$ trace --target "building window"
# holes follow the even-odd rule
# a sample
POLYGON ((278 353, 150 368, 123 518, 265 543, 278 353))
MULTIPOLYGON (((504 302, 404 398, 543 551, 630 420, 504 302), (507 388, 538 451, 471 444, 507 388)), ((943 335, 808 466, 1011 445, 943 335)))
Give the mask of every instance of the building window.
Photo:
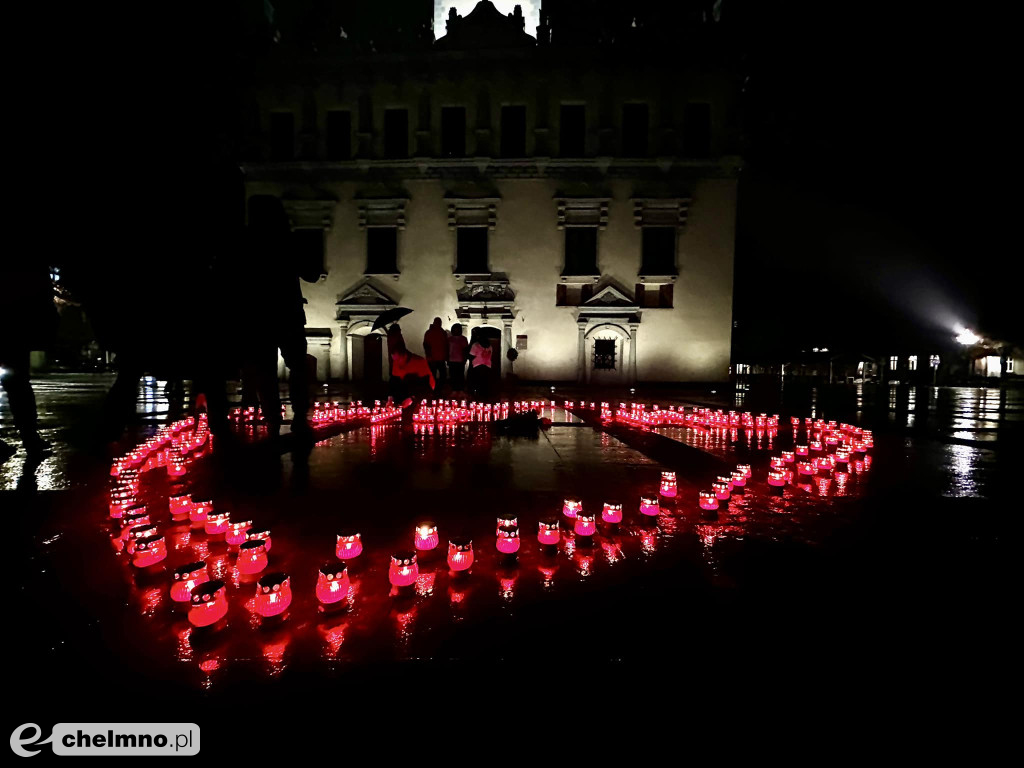
POLYGON ((676 228, 651 226, 642 228, 642 257, 641 274, 645 276, 663 276, 676 274, 675 258, 676 254, 676 228))
POLYGON ((292 238, 293 248, 300 275, 304 280, 315 282, 326 273, 324 266, 324 230, 319 228, 303 228, 292 231, 292 238))
POLYGON ((560 119, 560 140, 559 149, 562 157, 583 157, 585 153, 586 121, 584 105, 562 105, 560 119))
POLYGON ((1005 368, 1006 373, 1014 373, 1014 358, 1010 357, 1006 357, 1005 368))
POLYGON ((397 261, 397 227, 368 227, 367 232, 367 255, 366 274, 398 274, 397 261))
POLYGON ((488 274, 488 229, 484 227, 457 227, 457 265, 454 273, 461 274, 488 274))
POLYGON ((649 121, 649 112, 647 104, 624 104, 622 115, 622 154, 626 157, 645 157, 648 153, 649 121))
POLYGON ((686 105, 684 112, 683 141, 683 154, 687 157, 701 158, 709 156, 711 152, 711 115, 710 104, 704 103, 692 103, 686 105))
POLYGON ((614 370, 616 367, 616 341, 613 339, 596 339, 594 342, 593 359, 593 368, 596 370, 614 370))
POLYGON ((565 232, 565 260, 562 275, 567 276, 588 276, 600 274, 597 265, 597 227, 566 227, 565 232))
POLYGON ((351 113, 346 110, 332 110, 327 112, 327 159, 337 161, 351 159, 351 113))
POLYGON ((275 161, 288 161, 294 159, 295 145, 294 116, 291 112, 274 112, 270 117, 271 159, 275 161))
POLYGON ((386 109, 384 115, 384 153, 386 158, 408 158, 408 142, 409 138, 408 113, 407 109, 386 109))
POLYGON ((917 370, 917 366, 918 358, 916 355, 908 356, 908 370, 912 372, 917 370))
POLYGON ((737 363, 735 370, 736 374, 741 375, 745 375, 750 374, 750 365, 737 363))
POLYGON ((526 106, 502 106, 501 111, 501 157, 514 158, 526 156, 526 106))
POLYGON ((890 371, 895 371, 898 367, 898 356, 890 356, 889 361, 889 367, 890 371))
POLYGON ((443 157, 464 157, 466 152, 466 111, 464 107, 443 107, 441 115, 441 152, 443 157))
POLYGON ((930 356, 930 366, 933 368, 938 368, 940 364, 940 356, 934 354, 930 356))

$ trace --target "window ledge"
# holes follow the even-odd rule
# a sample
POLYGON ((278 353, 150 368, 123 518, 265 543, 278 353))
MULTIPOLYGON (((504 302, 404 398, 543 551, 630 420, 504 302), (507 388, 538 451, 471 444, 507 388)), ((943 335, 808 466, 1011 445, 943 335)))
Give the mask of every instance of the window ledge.
POLYGON ((598 283, 602 275, 596 274, 574 275, 568 274, 562 274, 560 277, 560 282, 566 284, 585 284, 598 283))
POLYGON ((637 279, 639 283, 646 284, 662 284, 673 283, 678 279, 678 274, 654 275, 639 275, 637 279))
POLYGON ((400 277, 400 272, 379 272, 367 271, 362 274, 367 277, 387 278, 389 277, 396 281, 398 281, 400 277))

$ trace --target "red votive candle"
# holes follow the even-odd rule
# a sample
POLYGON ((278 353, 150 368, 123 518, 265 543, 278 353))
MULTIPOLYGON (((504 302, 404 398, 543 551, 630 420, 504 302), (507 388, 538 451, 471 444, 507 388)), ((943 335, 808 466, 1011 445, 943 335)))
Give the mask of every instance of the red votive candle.
POLYGON ((746 464, 737 464, 737 471, 741 472, 746 479, 750 479, 752 476, 751 466, 746 464))
POLYGON ((268 561, 266 541, 255 539, 251 539, 240 544, 237 559, 237 566, 240 573, 249 575, 261 572, 267 567, 268 561))
POLYGON ((450 540, 448 549, 447 562, 451 570, 458 572, 468 570, 473 564, 474 560, 474 556, 471 539, 467 537, 457 537, 450 540))
POLYGON ((336 548, 336 555, 339 559, 344 560, 351 559, 359 556, 363 552, 363 547, 360 533, 353 533, 345 532, 337 535, 336 548))
POLYGON ((730 497, 730 490, 727 483, 716 482, 711 485, 717 500, 728 500, 730 497))
POLYGON ((741 488, 745 487, 746 483, 746 477, 741 470, 737 470, 731 473, 732 484, 734 488, 741 488))
POLYGON ((782 451, 781 455, 783 462, 788 463, 793 463, 795 460, 795 453, 792 451, 782 451))
POLYGON ((590 537, 594 535, 597 529, 596 524, 596 514, 580 511, 575 519, 574 527, 574 531, 577 535, 585 537, 590 537))
POLYGON ((182 520, 189 517, 192 503, 190 494, 184 494, 180 495, 171 495, 168 502, 170 516, 172 520, 182 520))
POLYGON ((346 563, 338 562, 326 564, 319 569, 317 584, 315 590, 317 598, 321 604, 328 605, 337 603, 345 599, 348 595, 350 585, 346 563))
POLYGON ((147 522, 131 525, 125 528, 123 535, 125 543, 126 552, 130 555, 134 555, 138 540, 152 536, 155 536, 158 532, 157 526, 147 522))
POLYGON ((205 500, 201 501, 194 501, 189 512, 189 518, 192 523, 205 523, 209 514, 212 513, 214 508, 212 500, 205 500))
POLYGON ((768 484, 773 487, 783 487, 786 483, 787 474, 786 470, 775 468, 771 468, 768 473, 768 484))
POLYGON ((412 551, 401 551, 392 555, 388 573, 389 581, 394 587, 406 587, 414 584, 419 574, 416 552, 412 551))
POLYGON ((247 540, 247 531, 252 527, 252 521, 244 521, 242 522, 230 522, 225 533, 225 540, 228 545, 237 546, 241 544, 247 540))
POLYGON ((176 602, 191 602, 192 590, 195 586, 205 583, 209 580, 205 561, 199 561, 176 567, 173 573, 173 580, 170 590, 170 598, 176 602))
POLYGON ((227 614, 228 604, 225 585, 223 581, 217 580, 211 580, 196 585, 191 591, 191 601, 188 619, 191 624, 197 627, 205 627, 214 624, 227 614))
POLYGON ((607 523, 616 524, 622 522, 623 516, 622 503, 615 501, 605 502, 602 511, 602 520, 607 523))
POLYGON ((673 471, 663 471, 660 489, 660 494, 667 498, 671 498, 677 496, 677 488, 676 473, 673 471))
POLYGON ((257 582, 256 595, 254 606, 255 612, 261 616, 266 617, 278 616, 285 612, 291 603, 292 595, 289 577, 285 573, 276 572, 262 576, 257 582))
POLYGON ((497 520, 496 533, 503 527, 513 527, 518 528, 518 516, 498 516, 497 520))
POLYGON ((559 521, 555 518, 548 518, 538 522, 538 533, 537 537, 540 544, 547 546, 553 546, 558 544, 560 540, 560 534, 559 521))
POLYGON ((414 534, 414 546, 417 551, 427 551, 435 549, 439 542, 439 538, 436 524, 432 522, 422 522, 416 528, 414 534))
POLYGON ((204 524, 204 530, 207 535, 218 535, 225 534, 228 530, 230 523, 230 514, 227 512, 210 512, 206 517, 204 524))
POLYGON ((659 499, 655 496, 641 496, 639 511, 646 516, 656 516, 660 514, 660 504, 659 499))
POLYGON ((498 530, 496 542, 496 549, 504 554, 514 554, 520 549, 520 540, 518 527, 504 526, 498 530))
POLYGON ((710 510, 716 510, 719 506, 715 493, 705 491, 701 491, 699 494, 699 505, 701 509, 710 510))
POLYGON ((265 544, 265 550, 269 553, 271 546, 271 534, 268 529, 250 528, 246 533, 247 540, 250 541, 256 540, 261 541, 265 544))
POLYGON ((577 498, 571 497, 565 499, 563 503, 563 515, 571 519, 575 518, 582 508, 582 502, 577 498))
POLYGON ((164 560, 167 555, 166 543, 163 535, 158 534, 134 540, 135 544, 133 555, 133 566, 141 568, 151 566, 164 560))

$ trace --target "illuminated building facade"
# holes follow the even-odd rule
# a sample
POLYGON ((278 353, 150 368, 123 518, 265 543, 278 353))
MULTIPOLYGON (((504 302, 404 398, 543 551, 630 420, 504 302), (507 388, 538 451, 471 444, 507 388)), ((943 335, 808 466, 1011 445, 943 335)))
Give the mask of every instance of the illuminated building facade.
POLYGON ((321 278, 304 284, 309 352, 318 358, 317 378, 373 382, 387 377, 386 344, 369 328, 376 314, 395 305, 415 310, 401 325, 409 347, 419 353, 423 333, 434 317, 483 333, 496 349, 496 376, 623 386, 638 381, 721 381, 729 377, 738 154, 737 80, 714 18, 689 19, 671 34, 672 45, 653 42, 666 31, 656 13, 609 17, 597 28, 592 21, 608 3, 542 4, 537 37, 527 34, 521 10, 505 15, 485 0, 465 16, 449 15, 446 34, 433 41, 422 32, 433 21, 433 2, 408 4, 407 38, 376 45, 346 20, 311 54, 271 52, 254 72, 244 130, 246 195, 273 194, 285 200, 304 272, 321 278), (519 354, 510 366, 509 349, 519 354))

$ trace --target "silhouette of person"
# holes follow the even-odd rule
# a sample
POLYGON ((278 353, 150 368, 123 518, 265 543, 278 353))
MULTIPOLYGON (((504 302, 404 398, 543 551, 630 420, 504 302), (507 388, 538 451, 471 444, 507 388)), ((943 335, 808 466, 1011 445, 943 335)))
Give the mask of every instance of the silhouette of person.
POLYGON ((448 340, 449 349, 448 364, 451 384, 453 392, 465 392, 465 369, 468 350, 468 341, 463 334, 463 326, 459 323, 455 323, 452 327, 448 340))
MULTIPOLYGON (((0 367, 2 371, 2 386, 6 392, 15 427, 30 460, 39 459, 49 453, 49 445, 38 433, 36 400, 30 381, 30 352, 46 348, 55 336, 58 318, 53 299, 53 289, 48 267, 34 260, 20 257, 8 260, 0 269, 0 326, 4 329, 0 341, 0 367)), ((13 447, 0 439, 0 460, 5 460, 15 453, 13 447)))
POLYGON ((435 317, 432 324, 425 333, 423 344, 424 343, 425 356, 435 380, 434 389, 435 393, 443 387, 446 378, 448 355, 449 357, 448 335, 442 326, 441 317, 435 317))
POLYGON ((279 432, 282 420, 277 374, 277 353, 279 349, 288 370, 289 393, 294 414, 292 432, 308 432, 309 384, 306 354, 305 313, 296 260, 292 257, 290 231, 287 215, 280 200, 274 196, 258 195, 248 199, 249 219, 238 262, 222 280, 227 280, 232 287, 234 311, 238 323, 244 317, 244 326, 239 329, 243 377, 252 382, 272 436, 279 432))

